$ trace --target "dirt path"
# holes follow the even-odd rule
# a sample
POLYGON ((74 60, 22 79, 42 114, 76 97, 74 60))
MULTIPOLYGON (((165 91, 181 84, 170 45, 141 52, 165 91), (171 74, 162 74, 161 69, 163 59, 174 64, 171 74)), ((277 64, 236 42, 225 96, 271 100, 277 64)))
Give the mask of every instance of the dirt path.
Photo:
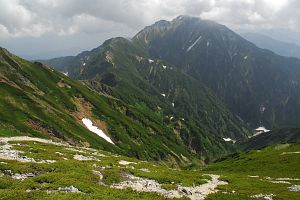
POLYGON ((162 188, 160 184, 154 180, 141 178, 142 177, 138 177, 131 175, 125 175, 128 180, 111 186, 112 188, 123 189, 130 188, 136 191, 143 192, 155 192, 165 197, 170 198, 180 198, 184 196, 189 198, 192 200, 200 200, 205 199, 208 195, 212 193, 216 193, 218 190, 216 189, 218 185, 223 185, 227 184, 227 182, 221 181, 219 179, 220 175, 207 174, 212 178, 206 183, 198 186, 192 187, 183 187, 179 185, 178 185, 176 190, 167 190, 163 188, 162 188))
POLYGON ((218 190, 216 189, 218 185, 223 185, 228 184, 227 182, 219 180, 220 176, 219 175, 209 174, 208 174, 211 178, 211 180, 204 184, 198 186, 192 187, 184 187, 178 188, 182 191, 183 189, 188 192, 189 195, 185 195, 188 197, 193 200, 200 200, 205 199, 205 197, 212 193, 216 193, 218 190))

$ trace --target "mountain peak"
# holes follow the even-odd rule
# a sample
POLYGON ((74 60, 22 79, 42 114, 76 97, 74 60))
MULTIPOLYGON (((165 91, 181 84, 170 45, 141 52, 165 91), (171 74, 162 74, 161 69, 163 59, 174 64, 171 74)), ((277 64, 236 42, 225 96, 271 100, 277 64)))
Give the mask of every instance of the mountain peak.
POLYGON ((177 23, 182 23, 191 22, 200 23, 204 23, 212 25, 221 25, 216 22, 211 20, 203 19, 199 17, 192 16, 186 15, 179 15, 179 16, 175 18, 170 22, 177 23))
POLYGON ((0 55, 5 55, 10 57, 11 56, 13 55, 6 49, 2 47, 0 47, 0 55))
POLYGON ((190 20, 194 19, 201 20, 201 18, 193 16, 187 15, 180 15, 178 16, 171 21, 177 21, 190 20))
POLYGON ((156 22, 155 21, 154 26, 166 26, 170 24, 170 22, 166 20, 160 20, 156 22))
POLYGON ((0 51, 3 52, 8 52, 6 49, 0 46, 0 51))

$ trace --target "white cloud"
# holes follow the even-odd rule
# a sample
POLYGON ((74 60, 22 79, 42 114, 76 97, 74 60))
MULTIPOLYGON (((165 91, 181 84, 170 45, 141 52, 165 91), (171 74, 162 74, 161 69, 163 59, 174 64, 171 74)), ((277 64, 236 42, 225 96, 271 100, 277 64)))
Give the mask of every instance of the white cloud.
MULTIPOLYGON (((76 38, 76 43, 80 40, 88 40, 87 38, 97 39, 97 41, 92 41, 89 39, 89 44, 94 43, 99 45, 99 42, 114 36, 127 36, 135 33, 145 26, 153 23, 158 20, 163 19, 171 20, 179 15, 190 15, 213 20, 226 25, 235 30, 251 30, 264 29, 285 28, 295 32, 300 32, 300 1, 294 0, 150 0, 53 0, 0 0, 0 45, 7 41, 15 39, 41 38, 52 43, 57 38, 76 38)), ((67 49, 70 42, 67 45, 62 39, 57 41, 67 49)))
POLYGON ((162 18, 170 19, 178 15, 183 14, 198 16, 207 19, 211 19, 235 27, 258 26, 262 27, 266 26, 271 27, 281 27, 287 24, 290 28, 299 29, 300 23, 298 8, 300 7, 298 1, 294 0, 192 0, 150 0, 88 0, 5 0, 0 0, 0 24, 2 24, 1 31, 6 30, 5 33, 12 37, 19 37, 26 36, 38 37, 47 33, 57 34, 62 36, 76 34, 82 32, 89 32, 102 31, 108 28, 113 30, 115 26, 121 26, 137 30, 142 27, 162 18), (289 12, 292 10, 296 12, 289 12))

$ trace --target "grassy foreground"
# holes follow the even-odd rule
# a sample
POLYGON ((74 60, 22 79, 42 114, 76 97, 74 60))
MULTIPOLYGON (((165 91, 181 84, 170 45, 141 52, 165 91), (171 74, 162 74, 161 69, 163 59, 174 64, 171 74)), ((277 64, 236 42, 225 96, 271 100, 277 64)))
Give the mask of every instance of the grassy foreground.
POLYGON ((206 171, 209 173, 217 173, 222 174, 223 180, 227 180, 229 184, 224 186, 220 186, 220 190, 228 192, 229 194, 218 193, 209 197, 208 199, 252 199, 248 196, 252 196, 258 194, 273 194, 273 199, 284 199, 288 200, 293 199, 300 199, 300 192, 289 191, 288 188, 294 185, 300 185, 300 144, 279 144, 277 145, 273 145, 263 149, 250 151, 232 155, 222 160, 208 166, 201 172, 206 171))
MULTIPOLYGON (((165 197, 153 192, 137 192, 130 189, 122 190, 111 188, 111 185, 124 181, 126 179, 124 174, 131 174, 138 177, 156 180, 165 190, 172 190, 177 189, 178 185, 185 186, 201 185, 209 181, 210 177, 204 174, 217 174, 221 175, 221 179, 229 183, 226 185, 218 186, 218 193, 208 195, 206 199, 254 199, 250 197, 258 194, 269 195, 273 194, 273 199, 300 199, 300 192, 289 191, 288 187, 295 185, 300 185, 300 172, 299 168, 300 158, 300 154, 296 153, 300 151, 300 144, 294 144, 276 145, 260 150, 256 150, 230 156, 223 160, 198 169, 182 170, 184 169, 172 169, 158 163, 142 161, 135 159, 97 150, 70 146, 60 146, 30 141, 14 141, 8 143, 12 145, 11 150, 18 150, 23 152, 20 155, 35 159, 35 162, 20 162, 16 160, 8 160, 4 158, 0 159, 0 199, 165 199, 165 197), (16 179, 11 175, 6 172, 10 169, 12 174, 26 174, 31 173, 35 175, 23 179, 16 179), (81 193, 59 191, 59 188, 69 187, 73 186, 78 189, 81 193), (78 154, 80 157, 87 160, 82 160, 78 159, 78 154), (296 180, 283 179, 281 178, 291 178, 296 180), (100 172, 102 177, 98 174, 94 171, 100 172), (46 161, 50 163, 40 163, 46 161)), ((1 147, 0 155, 3 155, 3 144, 2 142, 1 147)))

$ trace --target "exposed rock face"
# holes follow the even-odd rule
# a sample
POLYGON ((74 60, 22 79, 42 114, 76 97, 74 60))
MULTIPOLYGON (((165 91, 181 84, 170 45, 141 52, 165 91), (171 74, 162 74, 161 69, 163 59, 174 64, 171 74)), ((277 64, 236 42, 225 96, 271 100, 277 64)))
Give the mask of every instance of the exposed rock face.
POLYGON ((73 155, 75 156, 73 157, 75 160, 84 161, 94 160, 95 161, 100 161, 100 160, 92 156, 84 156, 79 154, 75 154, 77 155, 73 155))
POLYGON ((72 185, 71 186, 62 188, 63 187, 60 187, 56 190, 47 190, 47 193, 63 192, 70 193, 82 193, 81 191, 72 185))
POLYGON ((29 158, 29 157, 21 155, 24 152, 17 150, 12 150, 12 145, 7 142, 12 141, 23 141, 21 140, 28 141, 36 141, 51 144, 61 145, 63 144, 53 142, 49 140, 47 140, 36 138, 32 138, 24 136, 20 137, 2 138, 0 138, 0 159, 12 160, 16 160, 20 162, 26 162, 45 163, 53 163, 57 161, 53 160, 41 160, 37 161, 33 158, 29 158))
POLYGON ((253 198, 262 198, 268 200, 273 200, 273 197, 276 195, 272 194, 259 194, 251 196, 253 198))
POLYGON ((99 171, 93 170, 92 173, 99 176, 99 185, 104 185, 103 180, 102 182, 103 178, 103 174, 99 171))
POLYGON ((69 146, 69 145, 64 143, 52 142, 54 141, 44 139, 31 137, 25 136, 17 136, 15 137, 1 137, 0 139, 0 143, 6 143, 12 141, 32 141, 44 143, 49 144, 53 144, 59 146, 69 146))
POLYGON ((121 165, 126 165, 133 164, 137 164, 135 162, 131 162, 123 160, 120 160, 119 163, 121 165))
POLYGON ((12 176, 11 177, 12 179, 21 180, 23 180, 29 177, 33 177, 39 174, 37 173, 39 172, 36 172, 32 173, 32 172, 21 174, 17 173, 13 173, 12 170, 7 169, 3 171, 3 175, 1 172, 0 177, 6 175, 12 176))
POLYGON ((150 170, 146 168, 142 168, 138 170, 149 173, 150 171, 150 170))
POLYGON ((21 174, 15 173, 17 174, 12 174, 12 176, 10 176, 14 179, 21 180, 23 180, 29 177, 33 177, 37 175, 33 173, 29 173, 21 174))
POLYGON ((294 186, 288 187, 289 191, 298 192, 300 192, 300 185, 292 185, 294 186))

